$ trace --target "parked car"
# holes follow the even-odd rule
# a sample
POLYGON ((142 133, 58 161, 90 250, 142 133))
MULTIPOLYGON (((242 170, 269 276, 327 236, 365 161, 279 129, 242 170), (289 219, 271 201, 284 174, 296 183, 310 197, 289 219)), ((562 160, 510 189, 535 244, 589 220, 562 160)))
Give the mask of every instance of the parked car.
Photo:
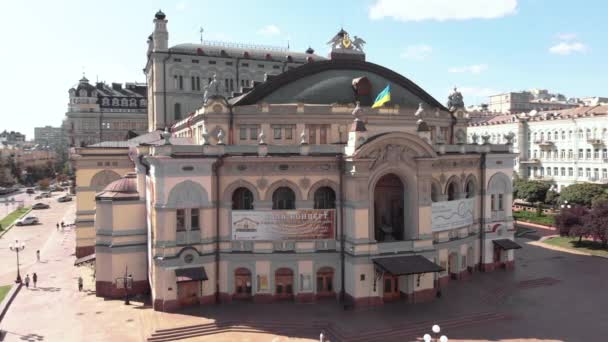
POLYGON ((42 195, 38 195, 33 198, 36 200, 38 200, 43 198, 42 195))
POLYGON ((43 203, 37 203, 32 206, 32 209, 36 210, 41 209, 49 209, 50 207, 50 205, 43 203))
POLYGON ((34 194, 35 192, 36 191, 32 188, 28 188, 26 191, 27 194, 34 194))
POLYGON ((59 202, 65 202, 72 201, 72 197, 66 195, 61 197, 60 197, 56 200, 59 202))
POLYGON ((33 216, 28 216, 26 217, 21 219, 16 222, 16 224, 17 226, 32 225, 38 224, 39 222, 38 218, 33 216))
POLYGON ((40 195, 44 198, 51 198, 52 196, 53 195, 49 192, 45 192, 40 195))

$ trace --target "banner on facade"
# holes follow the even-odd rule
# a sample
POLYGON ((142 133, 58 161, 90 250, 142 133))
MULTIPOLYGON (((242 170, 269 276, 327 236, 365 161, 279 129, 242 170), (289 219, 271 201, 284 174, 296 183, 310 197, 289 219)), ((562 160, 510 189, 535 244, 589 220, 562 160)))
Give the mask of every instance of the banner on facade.
POLYGON ((335 209, 304 209, 300 210, 232 210, 232 240, 299 240, 322 239, 333 239, 335 236, 335 209))
POLYGON ((474 204, 475 202, 473 198, 467 198, 469 199, 464 199, 449 201, 436 202, 432 203, 432 231, 435 232, 465 227, 474 223, 473 214, 474 216, 474 204))

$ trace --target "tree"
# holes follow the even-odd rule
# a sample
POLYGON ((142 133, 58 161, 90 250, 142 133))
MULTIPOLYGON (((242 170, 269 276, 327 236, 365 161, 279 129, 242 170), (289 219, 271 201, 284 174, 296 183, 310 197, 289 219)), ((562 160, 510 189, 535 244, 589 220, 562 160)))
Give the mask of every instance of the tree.
POLYGON ((570 208, 562 208, 557 216, 555 216, 555 223, 559 230, 561 236, 570 236, 579 237, 579 241, 583 239, 581 238, 589 234, 586 231, 587 223, 584 218, 589 214, 589 210, 582 206, 575 206, 570 208))
POLYGON ((526 202, 533 203, 543 202, 545 200, 547 193, 551 187, 551 183, 547 182, 539 181, 533 181, 520 179, 515 181, 514 186, 514 194, 518 198, 525 200, 526 202))
POLYGON ((585 223, 590 233, 594 240, 599 240, 602 244, 603 249, 608 247, 608 202, 604 202, 602 201, 593 206, 589 214, 585 220, 585 223))
POLYGON ((606 189, 606 185, 591 183, 579 183, 577 184, 573 184, 562 189, 560 196, 560 200, 565 203, 566 201, 571 204, 575 204, 582 205, 587 207, 591 207, 594 198, 604 194, 606 189))
POLYGON ((549 190, 546 194, 546 196, 544 202, 545 204, 552 205, 552 206, 556 205, 559 199, 559 193, 558 193, 554 190, 549 190))

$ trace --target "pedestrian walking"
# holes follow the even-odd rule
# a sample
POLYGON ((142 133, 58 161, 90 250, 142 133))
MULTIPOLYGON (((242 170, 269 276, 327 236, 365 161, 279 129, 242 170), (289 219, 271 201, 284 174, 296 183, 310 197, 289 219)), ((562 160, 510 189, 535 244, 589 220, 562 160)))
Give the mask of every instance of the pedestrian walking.
POLYGON ((37 262, 40 262, 40 250, 37 250, 36 252, 37 262))
POLYGON ((64 226, 64 221, 61 222, 61 227, 64 228, 65 224, 64 226))
POLYGON ((82 291, 83 287, 83 279, 80 275, 78 278, 78 287, 79 291, 82 291))
POLYGON ((57 231, 59 231, 59 223, 57 223, 56 226, 57 231))
POLYGON ((36 286, 38 278, 36 273, 33 273, 33 277, 32 277, 34 288, 36 288, 36 286))
POLYGON ((25 280, 25 284, 27 288, 29 288, 29 284, 30 280, 29 274, 27 274, 25 280))

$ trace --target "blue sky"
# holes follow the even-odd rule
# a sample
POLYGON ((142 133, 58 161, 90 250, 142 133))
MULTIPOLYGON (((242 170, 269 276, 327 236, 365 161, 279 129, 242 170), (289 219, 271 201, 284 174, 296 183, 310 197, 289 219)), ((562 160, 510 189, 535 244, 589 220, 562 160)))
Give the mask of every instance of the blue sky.
POLYGON ((608 4, 600 0, 571 1, 559 0, 446 0, 280 1, 123 1, 105 0, 103 4, 80 1, 10 1, 3 3, 0 31, 3 35, 0 59, 1 129, 18 130, 33 138, 33 126, 60 125, 67 108, 68 90, 85 72, 89 79, 111 82, 144 81, 142 70, 145 62, 146 38, 151 32, 153 15, 160 7, 167 15, 171 45, 199 41, 199 27, 204 27, 204 39, 285 46, 288 39, 292 50, 303 51, 310 45, 319 53, 326 54, 329 48, 324 44, 343 26, 350 34, 365 38, 367 60, 390 68, 411 79, 443 103, 451 87, 457 86, 462 90, 467 104, 483 102, 490 93, 533 88, 545 88, 571 96, 608 96, 608 45, 606 41, 608 4))

